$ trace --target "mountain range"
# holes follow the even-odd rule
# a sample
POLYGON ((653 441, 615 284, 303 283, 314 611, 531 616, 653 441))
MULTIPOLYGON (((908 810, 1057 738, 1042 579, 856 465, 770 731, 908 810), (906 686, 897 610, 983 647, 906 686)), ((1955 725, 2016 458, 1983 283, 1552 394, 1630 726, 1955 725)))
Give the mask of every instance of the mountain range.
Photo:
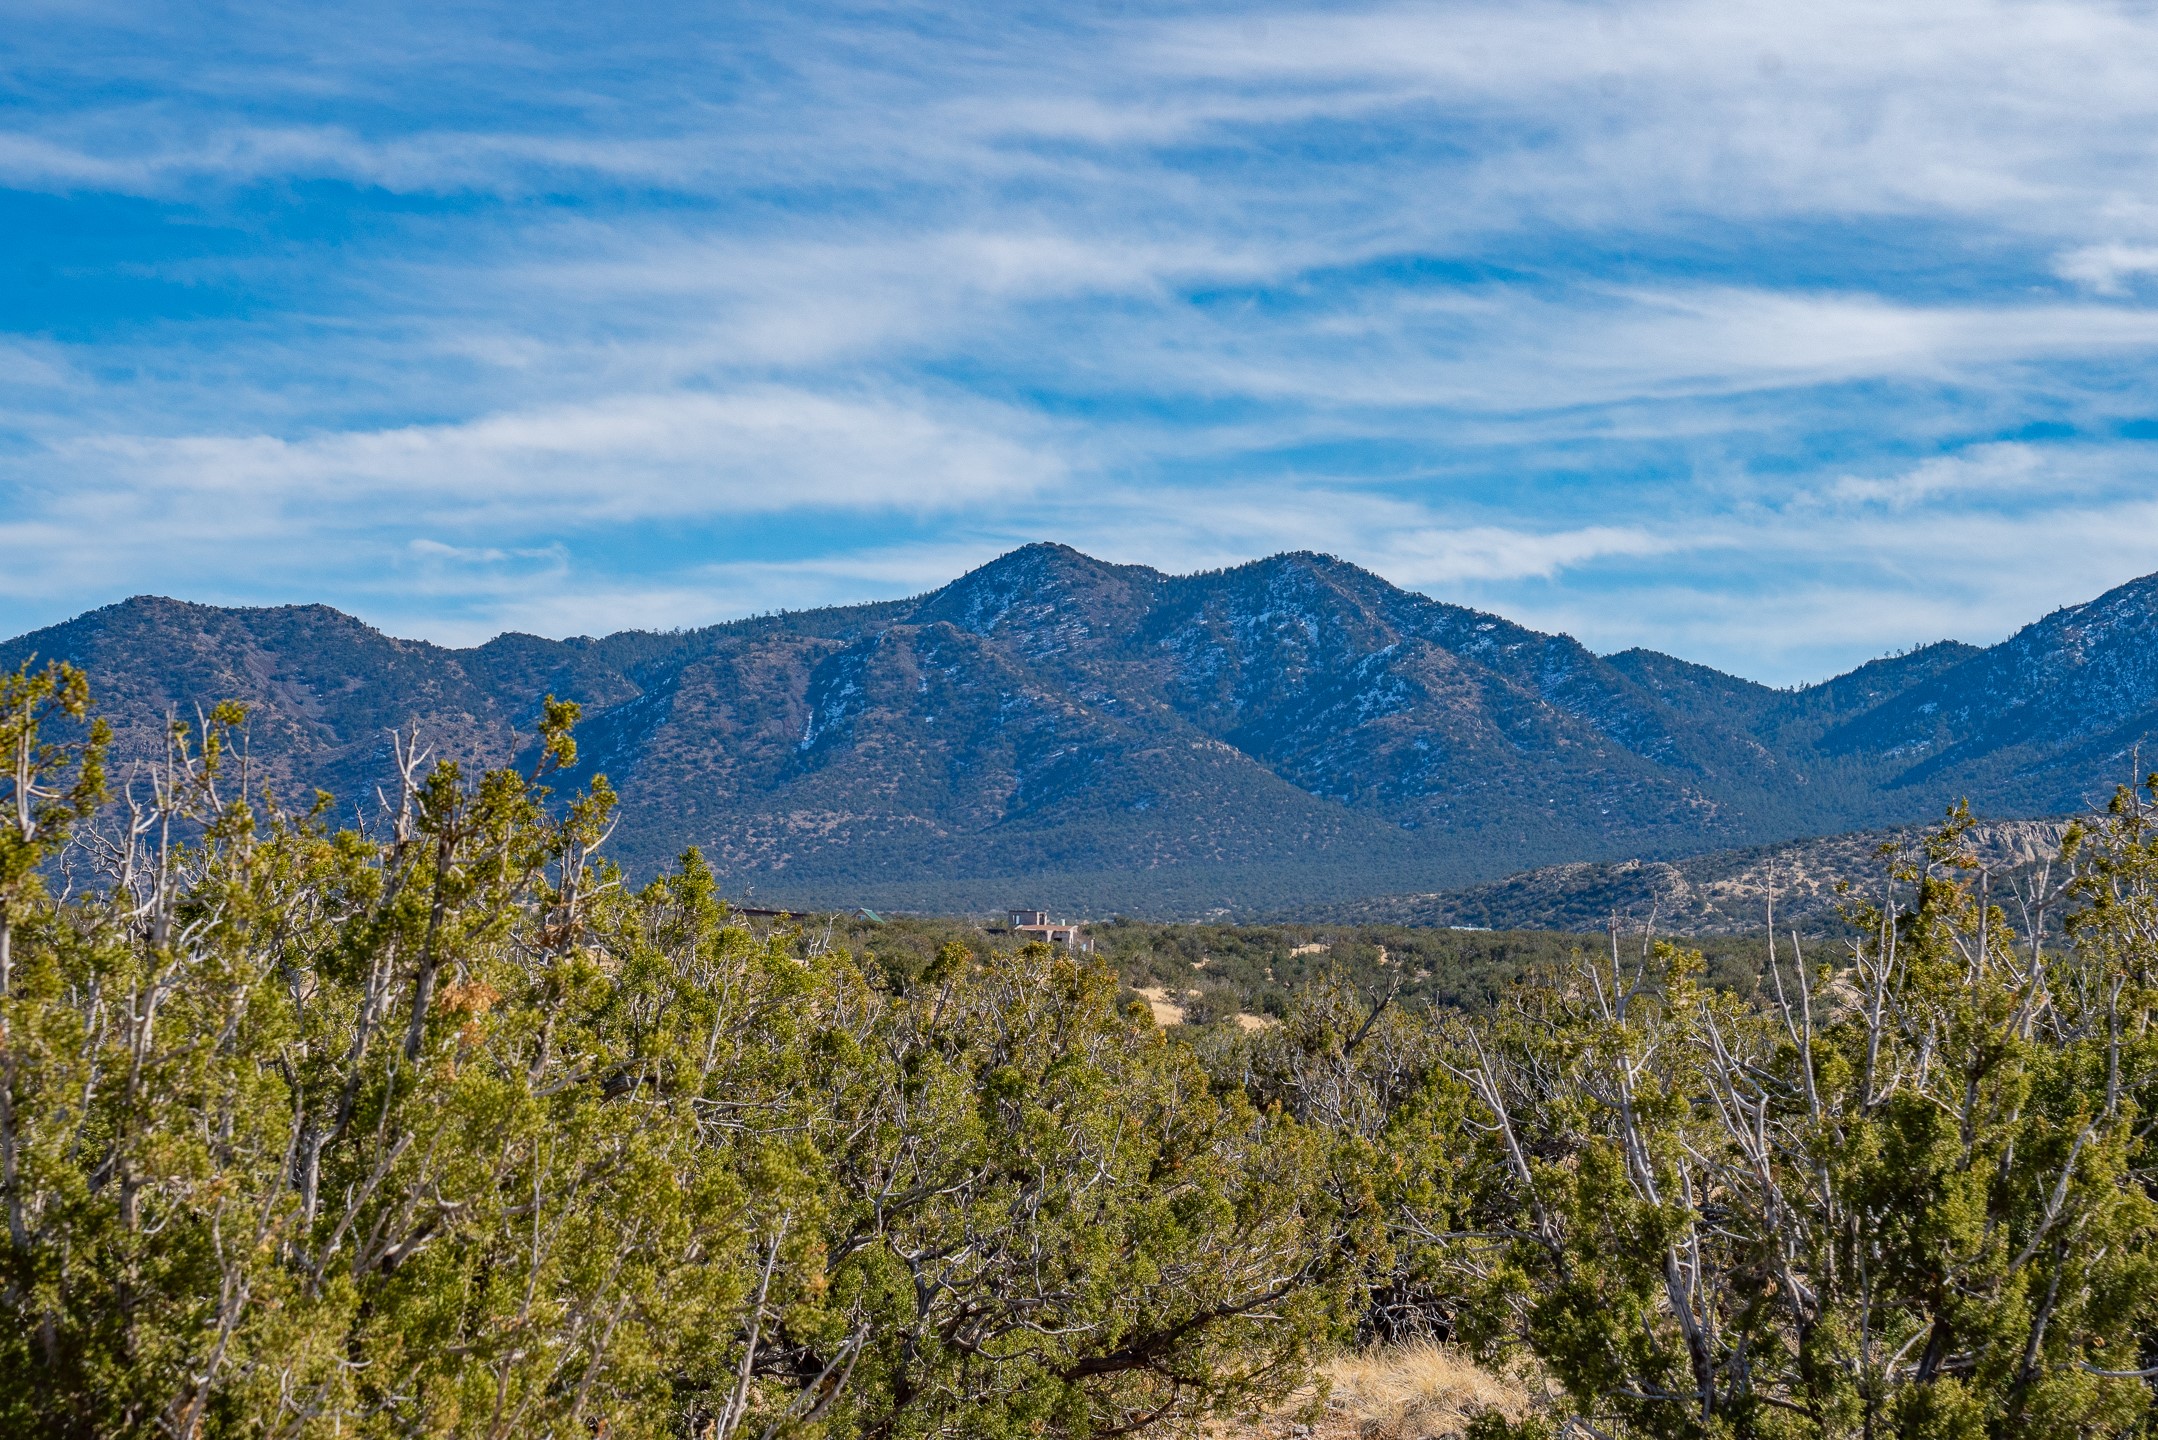
POLYGON ((578 781, 604 772, 623 797, 616 855, 634 875, 699 845, 735 894, 763 902, 970 910, 1022 903, 1099 914, 1273 913, 1396 892, 1424 895, 1550 864, 1676 857, 1928 819, 1961 796, 1991 818, 2056 816, 2104 795, 2158 739, 2158 575, 2046 617, 1990 649, 1942 641, 1797 690, 1771 688, 1645 649, 1598 657, 1577 641, 1402 589, 1340 559, 1300 552, 1186 577, 1099 561, 1057 544, 1027 545, 917 599, 762 616, 694 630, 555 640, 513 633, 464 650, 393 638, 325 605, 232 609, 139 596, 0 645, 0 664, 57 657, 85 667, 125 756, 153 753, 166 717, 230 698, 250 707, 250 767, 288 801, 322 787, 365 813, 390 771, 389 732, 412 724, 437 754, 473 765, 517 756, 544 694, 583 703, 578 781))

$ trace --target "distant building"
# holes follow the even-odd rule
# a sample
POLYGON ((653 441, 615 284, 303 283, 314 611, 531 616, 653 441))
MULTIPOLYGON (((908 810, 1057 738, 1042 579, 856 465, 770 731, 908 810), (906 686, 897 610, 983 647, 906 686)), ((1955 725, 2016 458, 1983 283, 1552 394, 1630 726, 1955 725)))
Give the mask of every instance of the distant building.
POLYGON ((1062 944, 1071 949, 1089 951, 1093 948, 1092 942, 1081 934, 1081 926, 1075 923, 1052 922, 1048 911, 1028 909, 1012 909, 1007 912, 1011 929, 1017 933, 1052 944, 1062 944))

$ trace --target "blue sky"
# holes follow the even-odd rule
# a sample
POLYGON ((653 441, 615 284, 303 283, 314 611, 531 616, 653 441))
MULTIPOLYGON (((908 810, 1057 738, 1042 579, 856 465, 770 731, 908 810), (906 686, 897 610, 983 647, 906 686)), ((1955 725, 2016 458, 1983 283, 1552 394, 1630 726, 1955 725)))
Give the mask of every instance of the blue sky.
POLYGON ((0 632, 15 633, 139 591, 228 604, 328 600, 396 633, 466 643, 509 627, 562 636, 916 592, 1034 538, 1182 571, 1300 547, 1337 552, 1401 583, 1616 649, 1642 643, 1779 684, 1815 679, 1892 648, 1949 635, 1981 642, 2158 565, 2158 16, 2145 6, 2021 3, 1236 5, 375 5, 0 4, 0 632))

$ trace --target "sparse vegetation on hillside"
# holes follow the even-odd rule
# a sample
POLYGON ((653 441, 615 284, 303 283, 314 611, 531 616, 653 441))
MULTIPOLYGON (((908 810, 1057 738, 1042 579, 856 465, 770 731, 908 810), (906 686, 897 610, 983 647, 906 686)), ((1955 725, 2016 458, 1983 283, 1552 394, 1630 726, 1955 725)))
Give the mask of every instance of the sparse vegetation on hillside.
MULTIPOLYGON (((1572 931, 1601 930, 1615 919, 1628 927, 1717 944, 1708 937, 1760 935, 1772 908, 1780 930, 1795 925, 1811 936, 1846 938, 1852 933, 1845 921, 1854 888, 1861 896, 1878 889, 1886 877, 1883 853, 1920 845, 1926 829, 1916 826, 1805 839, 1666 861, 1581 862, 1537 869, 1462 890, 1414 895, 1379 895, 1306 909, 1311 916, 1350 923, 1430 926, 1533 927, 1572 931)), ((1968 851, 1998 876, 2028 884, 2056 860, 2067 821, 2024 820, 1974 825, 1964 840, 1968 851)))

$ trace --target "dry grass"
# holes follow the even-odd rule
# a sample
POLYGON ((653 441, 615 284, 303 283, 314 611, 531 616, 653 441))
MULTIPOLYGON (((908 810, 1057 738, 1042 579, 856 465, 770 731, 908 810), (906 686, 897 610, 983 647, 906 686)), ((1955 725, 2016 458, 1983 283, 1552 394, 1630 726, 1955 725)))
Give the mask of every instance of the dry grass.
POLYGON ((1185 1009, 1171 997, 1171 992, 1161 987, 1141 987, 1135 992, 1148 1004, 1157 1025, 1164 1028, 1182 1024, 1185 1018, 1185 1009))
POLYGON ((1417 1440, 1458 1435, 1472 1415, 1494 1408, 1513 1421, 1525 1417, 1531 1404, 1527 1388, 1517 1379, 1493 1374, 1451 1347, 1424 1341, 1339 1357, 1324 1372, 1333 1385, 1327 1409, 1354 1425, 1353 1433, 1369 1440, 1417 1440))
POLYGON ((1530 1412, 1530 1391, 1520 1378, 1493 1374, 1450 1346, 1421 1341, 1337 1357, 1321 1370, 1329 1395, 1315 1417, 1310 1412, 1315 1393, 1306 1393, 1276 1414, 1222 1433, 1222 1440, 1447 1440, 1460 1435, 1471 1416, 1491 1408, 1516 1421, 1530 1412))

